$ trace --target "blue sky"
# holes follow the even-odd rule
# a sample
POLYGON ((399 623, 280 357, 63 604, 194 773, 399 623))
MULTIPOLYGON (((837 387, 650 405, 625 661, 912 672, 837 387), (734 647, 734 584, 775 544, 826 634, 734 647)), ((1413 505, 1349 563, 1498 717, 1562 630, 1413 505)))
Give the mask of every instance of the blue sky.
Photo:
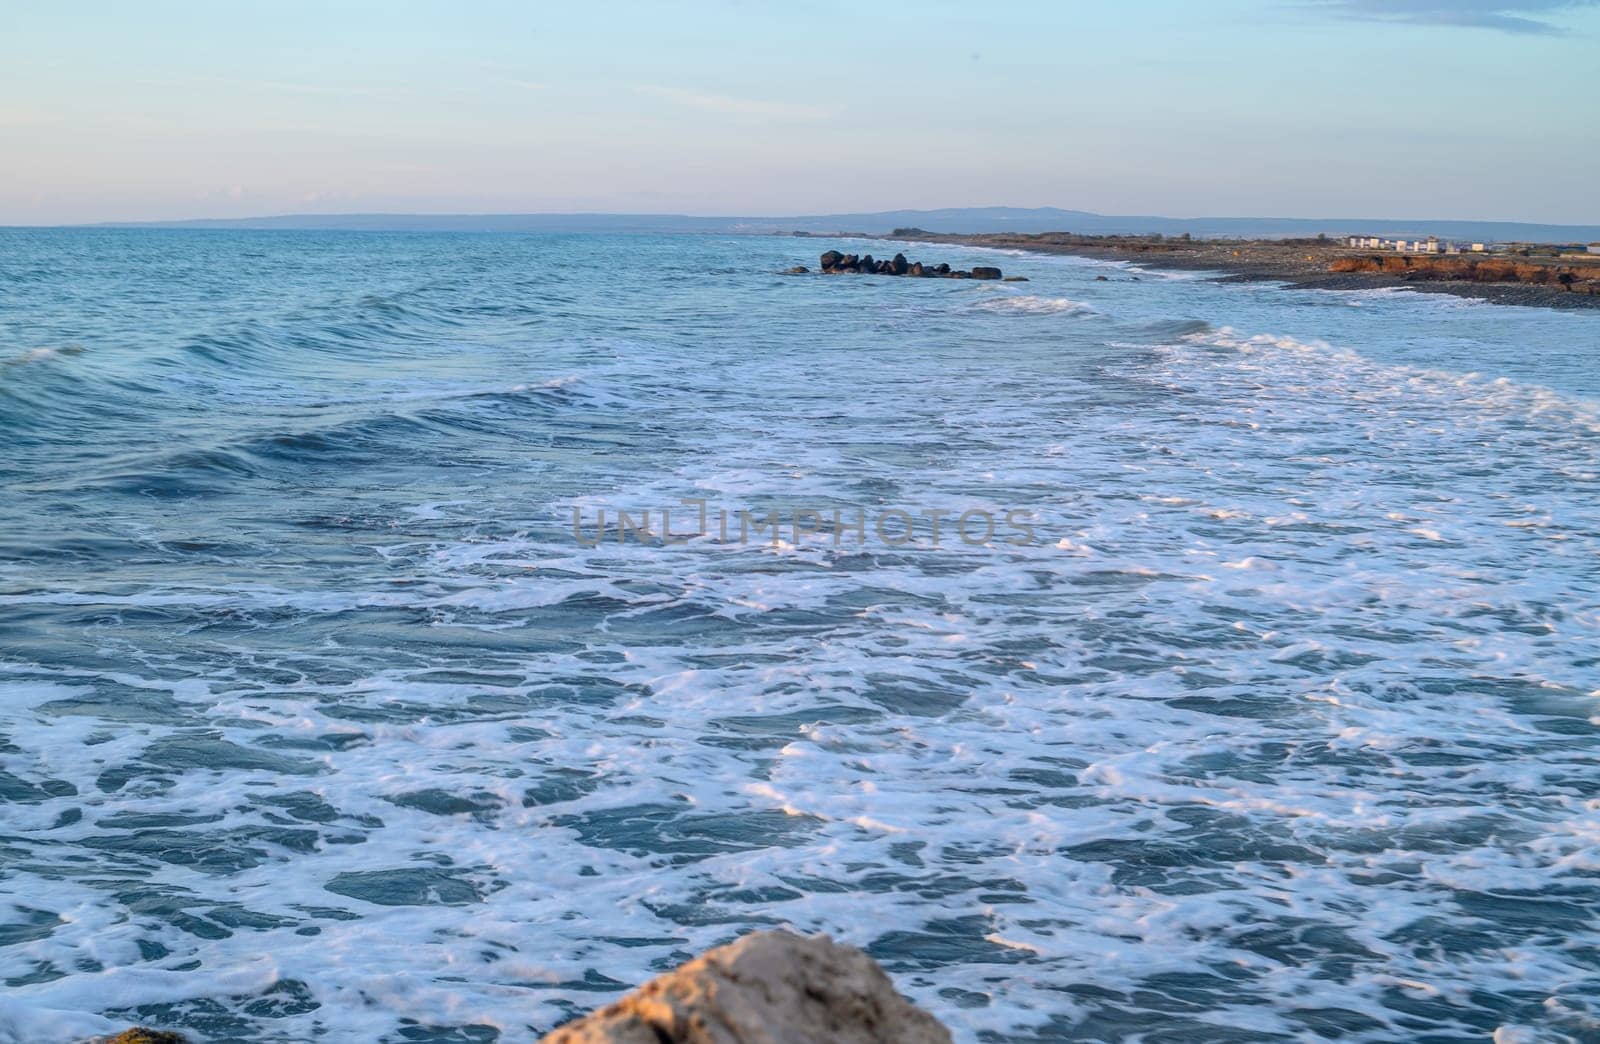
POLYGON ((1000 204, 1175 215, 1409 216, 1598 223, 1600 3, 1551 0, 1180 0, 877 4, 859 2, 571 3, 230 3, 144 0, 140 3, 6 4, 0 18, 0 224, 318 212, 634 211, 765 214, 1000 204))

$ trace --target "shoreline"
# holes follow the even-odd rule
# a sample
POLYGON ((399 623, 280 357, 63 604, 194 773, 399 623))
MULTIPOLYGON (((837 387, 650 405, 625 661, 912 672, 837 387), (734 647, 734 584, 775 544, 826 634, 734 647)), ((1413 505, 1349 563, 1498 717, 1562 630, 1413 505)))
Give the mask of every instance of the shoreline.
MULTIPOLYGON (((1398 255, 1419 266, 1403 275, 1388 271, 1330 270, 1335 261, 1348 266, 1382 265, 1390 259, 1372 251, 1337 246, 1314 240, 1188 240, 1153 237, 1088 237, 1059 233, 1029 234, 1006 233, 946 234, 917 230, 863 237, 874 240, 909 241, 970 246, 1117 261, 1135 261, 1152 268, 1215 272, 1215 282, 1276 282, 1288 288, 1339 291, 1394 288, 1483 300, 1488 303, 1579 310, 1600 309, 1600 294, 1549 283, 1484 281, 1441 275, 1435 269, 1440 259, 1497 260, 1535 268, 1573 268, 1499 254, 1477 255, 1398 255)), ((1600 264, 1594 264, 1594 278, 1600 278, 1600 264)))

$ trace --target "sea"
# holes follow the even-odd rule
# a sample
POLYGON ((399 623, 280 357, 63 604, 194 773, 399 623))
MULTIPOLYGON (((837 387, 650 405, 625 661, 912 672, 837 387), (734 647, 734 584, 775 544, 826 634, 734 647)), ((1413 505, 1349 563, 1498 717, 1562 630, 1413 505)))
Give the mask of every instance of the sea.
POLYGON ((1082 259, 936 245, 767 236, 106 230, 0 230, 0 1041, 63 1044, 141 1023, 213 1042, 526 1042, 708 949, 760 928, 822 933, 867 951, 961 1042, 1600 1042, 1600 316, 1396 290, 1320 292, 1082 259), (827 248, 1000 268, 1019 282, 815 275, 827 248))

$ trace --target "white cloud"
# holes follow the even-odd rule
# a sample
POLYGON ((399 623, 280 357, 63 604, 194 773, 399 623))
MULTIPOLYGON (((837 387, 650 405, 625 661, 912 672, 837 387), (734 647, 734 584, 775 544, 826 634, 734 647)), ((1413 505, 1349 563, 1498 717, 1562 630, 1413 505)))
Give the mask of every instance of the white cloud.
POLYGON ((4 106, 0 106, 0 127, 21 127, 42 124, 48 122, 49 118, 43 111, 31 108, 4 106))
POLYGON ((1521 35, 1563 35, 1564 28, 1546 19, 1565 10, 1594 6, 1598 0, 1306 0, 1310 4, 1356 19, 1426 25, 1444 25, 1491 29, 1521 35))
POLYGON ((815 105, 734 97, 691 89, 656 85, 647 85, 636 87, 636 92, 667 100, 687 107, 727 114, 801 120, 815 120, 824 119, 832 115, 831 111, 815 105))

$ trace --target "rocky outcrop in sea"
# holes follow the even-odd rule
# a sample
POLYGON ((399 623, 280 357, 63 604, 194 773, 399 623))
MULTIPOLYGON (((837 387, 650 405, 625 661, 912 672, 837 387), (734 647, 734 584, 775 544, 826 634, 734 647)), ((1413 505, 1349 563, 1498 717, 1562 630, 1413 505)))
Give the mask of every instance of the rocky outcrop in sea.
POLYGON ((651 981, 623 999, 547 1035, 541 1044, 908 1044, 951 1044, 951 1034, 932 1016, 900 997, 886 973, 865 953, 822 936, 802 937, 783 931, 752 933, 651 981))
MULTIPOLYGON (((820 256, 820 266, 822 274, 868 274, 933 278, 1000 280, 1004 278, 999 267, 974 266, 971 270, 954 269, 949 263, 927 264, 909 261, 903 253, 896 253, 892 259, 876 259, 871 255, 846 254, 831 249, 820 256)), ((810 271, 802 265, 789 270, 790 274, 804 274, 810 271)), ((1010 281, 1026 281, 1024 277, 1011 277, 1010 281)))
MULTIPOLYGON (((937 1019, 903 999, 884 970, 863 951, 836 943, 824 936, 802 937, 782 930, 751 933, 648 982, 620 1000, 549 1033, 540 1044, 884 1044, 952 1044, 951 1035, 937 1019)), ((94 1044, 200 1044, 174 1032, 136 1027, 94 1044)))

